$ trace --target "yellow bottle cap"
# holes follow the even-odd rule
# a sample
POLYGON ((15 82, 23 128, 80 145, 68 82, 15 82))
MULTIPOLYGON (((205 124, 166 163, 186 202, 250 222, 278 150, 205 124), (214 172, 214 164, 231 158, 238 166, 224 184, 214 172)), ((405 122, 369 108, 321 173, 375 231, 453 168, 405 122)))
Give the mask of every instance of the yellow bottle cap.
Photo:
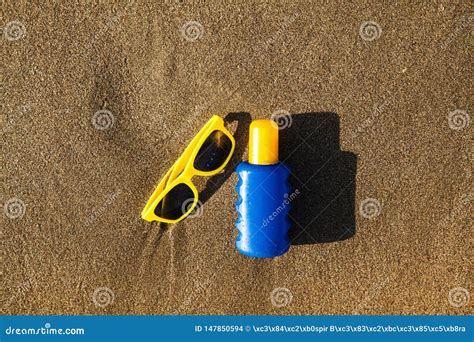
POLYGON ((268 165, 278 163, 279 159, 278 153, 279 151, 278 135, 279 131, 278 126, 273 120, 253 120, 250 126, 249 139, 249 163, 259 165, 268 165))

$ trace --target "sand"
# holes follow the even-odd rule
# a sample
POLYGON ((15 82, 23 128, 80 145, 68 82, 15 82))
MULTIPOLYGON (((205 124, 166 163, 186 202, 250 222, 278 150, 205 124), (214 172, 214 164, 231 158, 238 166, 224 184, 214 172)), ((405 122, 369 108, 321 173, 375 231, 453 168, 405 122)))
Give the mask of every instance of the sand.
POLYGON ((92 2, 84 5, 36 4, 8 1, 0 9, 3 34, 0 40, 2 117, 2 314, 465 314, 472 314, 472 215, 472 40, 473 12, 467 1, 440 1, 430 3, 363 1, 358 4, 338 3, 280 2, 167 1, 159 5, 154 2, 92 2), (235 164, 246 159, 247 129, 250 119, 269 118, 274 114, 291 113, 291 125, 281 130, 281 158, 293 169, 292 185, 302 193, 294 201, 291 250, 280 258, 260 260, 245 257, 235 252, 235 164), (141 221, 140 212, 157 183, 193 136, 213 113, 226 117, 231 131, 236 132, 237 150, 224 175, 196 181, 204 190, 202 213, 173 226, 141 221))

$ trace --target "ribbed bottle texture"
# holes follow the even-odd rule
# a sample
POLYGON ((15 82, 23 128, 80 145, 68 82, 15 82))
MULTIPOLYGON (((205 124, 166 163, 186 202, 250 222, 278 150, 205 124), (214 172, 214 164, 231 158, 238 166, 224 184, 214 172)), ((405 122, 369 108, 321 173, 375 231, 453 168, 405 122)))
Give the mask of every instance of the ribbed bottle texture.
POLYGON ((288 216, 290 208, 290 201, 288 197, 291 191, 288 179, 289 171, 287 167, 281 163, 269 165, 256 165, 243 162, 237 167, 238 181, 236 188, 238 195, 236 206, 238 217, 236 224, 238 231, 236 246, 239 252, 245 255, 258 258, 272 258, 283 254, 288 251, 290 244, 288 232, 291 225, 288 216))

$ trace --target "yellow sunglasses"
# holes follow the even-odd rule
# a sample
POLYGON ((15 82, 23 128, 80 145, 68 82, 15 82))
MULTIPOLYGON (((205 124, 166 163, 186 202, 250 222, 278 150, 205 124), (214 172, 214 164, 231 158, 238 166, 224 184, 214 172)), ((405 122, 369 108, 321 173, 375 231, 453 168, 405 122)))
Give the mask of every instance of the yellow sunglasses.
POLYGON ((164 176, 143 209, 141 216, 146 221, 156 221, 168 223, 176 223, 182 220, 192 212, 198 203, 198 192, 191 180, 193 176, 212 176, 222 171, 231 158, 235 148, 235 140, 228 130, 224 127, 224 119, 214 114, 212 117, 198 133, 187 147, 183 153, 164 176))

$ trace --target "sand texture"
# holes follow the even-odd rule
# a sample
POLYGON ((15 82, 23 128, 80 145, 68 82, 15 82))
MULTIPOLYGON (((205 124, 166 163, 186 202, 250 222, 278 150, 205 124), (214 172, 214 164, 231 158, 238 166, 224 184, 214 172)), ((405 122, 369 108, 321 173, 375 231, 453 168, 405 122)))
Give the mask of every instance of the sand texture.
POLYGON ((1 105, 2 149, 1 314, 473 314, 473 293, 472 160, 473 154, 472 121, 473 108, 472 51, 473 8, 468 1, 331 1, 325 2, 295 1, 184 1, 86 2, 25 2, 3 1, 0 8, 1 105), (292 185, 301 192, 293 202, 290 252, 278 258, 261 260, 244 257, 235 251, 236 164, 246 159, 249 120, 273 116, 282 120, 280 157, 292 168, 292 185), (237 142, 236 151, 224 174, 195 180, 201 191, 202 211, 174 226, 142 221, 139 214, 159 180, 213 113, 224 117, 237 142))

